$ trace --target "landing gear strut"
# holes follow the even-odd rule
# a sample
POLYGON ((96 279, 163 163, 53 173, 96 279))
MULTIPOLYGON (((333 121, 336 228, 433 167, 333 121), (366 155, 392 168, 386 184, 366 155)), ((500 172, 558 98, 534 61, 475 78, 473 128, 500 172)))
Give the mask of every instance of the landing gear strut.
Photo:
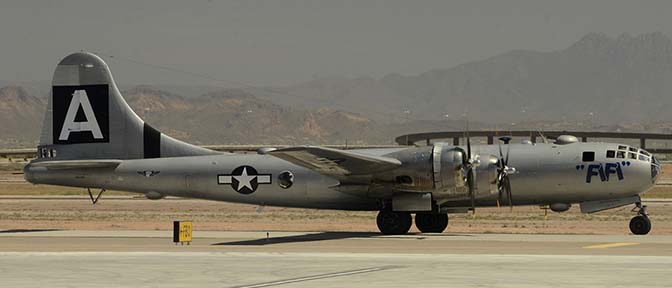
POLYGON ((448 225, 448 215, 446 214, 416 213, 415 218, 415 224, 418 229, 423 233, 441 233, 445 230, 448 225))
POLYGON ((378 213, 377 220, 377 225, 381 233, 388 235, 398 235, 405 234, 409 231, 412 224, 412 218, 409 212, 395 212, 387 210, 382 210, 378 213))
POLYGON ((645 235, 649 233, 651 229, 651 222, 649 218, 648 219, 648 214, 646 210, 646 206, 641 204, 641 202, 637 202, 636 207, 632 210, 637 212, 638 215, 632 218, 630 222, 629 227, 632 233, 636 235, 645 235))

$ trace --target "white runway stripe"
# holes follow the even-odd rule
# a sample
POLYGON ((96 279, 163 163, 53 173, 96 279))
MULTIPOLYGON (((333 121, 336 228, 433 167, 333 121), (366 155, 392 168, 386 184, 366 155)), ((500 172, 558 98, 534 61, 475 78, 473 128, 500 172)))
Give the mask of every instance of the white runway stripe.
POLYGON ((351 275, 375 272, 397 268, 400 266, 384 266, 382 267, 377 267, 361 269, 346 271, 330 273, 287 279, 269 282, 260 283, 248 285, 238 286, 233 287, 235 288, 254 288, 267 287, 287 284, 301 282, 309 281, 328 278, 341 277, 351 275))

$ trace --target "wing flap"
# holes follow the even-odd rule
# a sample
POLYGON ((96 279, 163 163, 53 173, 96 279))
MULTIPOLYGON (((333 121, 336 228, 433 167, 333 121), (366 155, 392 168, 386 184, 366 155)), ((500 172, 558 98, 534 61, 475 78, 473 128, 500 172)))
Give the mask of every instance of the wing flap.
POLYGON ((51 161, 35 162, 30 164, 31 166, 36 167, 44 167, 51 170, 83 169, 100 168, 116 168, 123 161, 119 160, 62 160, 60 161, 51 161))
POLYGON ((329 148, 314 146, 298 146, 278 149, 266 153, 300 166, 328 175, 336 176, 365 175, 387 171, 398 168, 401 164, 399 160, 392 158, 380 156, 366 155, 354 152, 329 148))

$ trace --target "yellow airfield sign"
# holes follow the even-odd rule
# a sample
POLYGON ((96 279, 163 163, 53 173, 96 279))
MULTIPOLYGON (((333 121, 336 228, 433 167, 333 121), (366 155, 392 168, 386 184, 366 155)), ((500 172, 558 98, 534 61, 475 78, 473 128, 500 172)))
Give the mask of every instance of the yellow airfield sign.
POLYGON ((192 240, 193 225, 191 221, 174 221, 173 226, 173 242, 178 243, 185 243, 189 244, 192 240))

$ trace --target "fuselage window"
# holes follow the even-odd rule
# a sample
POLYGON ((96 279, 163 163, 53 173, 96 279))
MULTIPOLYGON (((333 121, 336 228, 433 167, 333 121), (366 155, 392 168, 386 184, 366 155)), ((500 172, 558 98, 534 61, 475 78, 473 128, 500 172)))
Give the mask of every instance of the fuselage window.
POLYGON ((587 152, 583 152, 582 159, 583 162, 591 162, 595 160, 595 153, 591 151, 585 151, 587 152))
POLYGON ((278 184, 281 188, 286 189, 290 188, 293 184, 294 180, 294 176, 292 172, 288 171, 283 171, 285 172, 281 172, 278 176, 278 184))
POLYGON ((628 153, 628 158, 631 159, 637 159, 637 154, 633 153, 628 153))
POLYGON ((615 151, 613 150, 607 150, 606 155, 607 158, 614 158, 615 156, 615 151))
POLYGON ((617 158, 625 158, 625 153, 627 152, 623 151, 618 151, 617 154, 617 158))

